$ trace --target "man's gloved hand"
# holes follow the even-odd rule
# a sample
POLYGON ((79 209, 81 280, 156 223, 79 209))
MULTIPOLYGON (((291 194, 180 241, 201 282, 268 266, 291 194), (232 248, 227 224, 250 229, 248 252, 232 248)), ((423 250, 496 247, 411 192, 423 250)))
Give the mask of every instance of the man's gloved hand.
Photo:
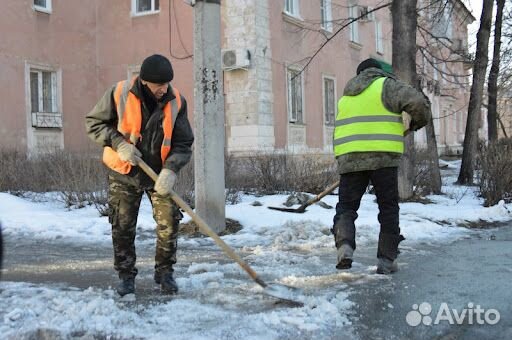
POLYGON ((175 172, 169 169, 162 169, 159 175, 155 184, 154 189, 157 193, 163 196, 170 194, 170 193, 173 188, 177 178, 177 176, 175 172))
POLYGON ((120 159, 123 161, 129 162, 132 165, 137 165, 137 161, 136 157, 141 157, 142 155, 140 151, 133 144, 123 141, 124 142, 120 143, 116 150, 118 154, 120 159))
POLYGON ((416 131, 420 129, 421 127, 413 120, 412 119, 409 125, 409 129, 407 130, 412 131, 416 131))

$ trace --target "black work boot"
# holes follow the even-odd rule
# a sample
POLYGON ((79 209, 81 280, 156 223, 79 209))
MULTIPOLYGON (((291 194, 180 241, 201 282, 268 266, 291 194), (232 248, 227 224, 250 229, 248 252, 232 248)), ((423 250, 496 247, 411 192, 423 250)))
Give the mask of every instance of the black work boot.
POLYGON ((135 290, 134 278, 123 278, 125 279, 121 279, 121 281, 117 287, 116 289, 118 294, 121 296, 124 296, 128 294, 132 294, 136 291, 135 290))
POLYGON ((347 243, 343 243, 337 250, 337 263, 336 268, 341 270, 346 269, 350 269, 352 266, 352 261, 354 249, 347 243))
POLYGON ((178 287, 176 282, 173 277, 173 273, 172 272, 168 272, 166 273, 161 275, 160 278, 161 289, 162 293, 167 294, 176 294, 178 291, 178 287))
POLYGON ((398 267, 396 259, 392 261, 392 260, 382 257, 383 258, 378 258, 378 260, 377 271, 376 269, 377 274, 382 274, 387 275, 395 272, 398 271, 398 267))
POLYGON ((379 240, 377 256, 378 257, 377 274, 390 274, 395 272, 398 270, 398 266, 396 260, 397 257, 400 252, 398 248, 399 243, 405 239, 402 235, 398 234, 391 234, 379 233, 379 240))
POLYGON ((156 284, 160 284, 161 282, 161 273, 160 273, 156 271, 155 270, 154 276, 154 280, 156 284))
POLYGON ((341 270, 345 269, 349 269, 352 267, 352 263, 353 253, 356 247, 355 242, 355 228, 354 221, 357 216, 353 216, 351 213, 347 215, 341 215, 331 231, 334 235, 335 243, 337 250, 337 263, 336 268, 341 270))

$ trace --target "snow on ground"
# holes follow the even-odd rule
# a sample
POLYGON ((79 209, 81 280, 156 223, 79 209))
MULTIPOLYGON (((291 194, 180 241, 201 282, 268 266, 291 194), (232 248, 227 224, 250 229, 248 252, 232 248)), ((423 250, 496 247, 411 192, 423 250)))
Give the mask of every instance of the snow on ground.
MULTIPOLYGON (((226 216, 239 221, 244 229, 236 234, 222 237, 229 245, 240 251, 261 277, 303 289, 304 293, 297 297, 305 306, 298 308, 276 307, 261 297, 261 288, 249 279, 236 264, 229 262, 191 263, 184 275, 176 278, 181 290, 178 297, 155 301, 150 300, 139 302, 134 299, 119 299, 113 290, 93 287, 83 290, 61 283, 50 285, 16 282, 5 282, 0 285, 0 333, 7 338, 18 338, 23 334, 45 329, 58 335, 79 335, 112 336, 118 338, 187 339, 272 339, 331 336, 330 332, 350 325, 349 317, 352 304, 346 282, 389 279, 374 274, 375 267, 366 268, 355 262, 355 271, 351 273, 335 271, 333 262, 326 266, 326 258, 332 262, 335 257, 333 237, 330 233, 334 209, 326 209, 316 205, 309 207, 303 215, 266 209, 270 206, 280 206, 286 199, 285 194, 260 197, 245 195, 239 204, 226 206, 226 216), (256 200, 262 205, 253 205, 256 200)), ((0 216, 5 237, 10 240, 29 239, 35 242, 46 242, 101 245, 111 248, 110 227, 107 217, 99 217, 95 208, 67 209, 58 201, 49 199, 44 202, 35 202, 0 192, 0 216)), ((471 232, 459 225, 480 221, 495 222, 511 220, 512 207, 501 203, 492 207, 484 208, 474 189, 452 185, 455 179, 449 176, 443 178, 445 195, 430 196, 431 204, 403 203, 400 210, 401 228, 407 240, 402 244, 407 248, 419 243, 436 244, 450 242, 471 232)), ((377 243, 379 226, 377 218, 378 208, 373 195, 364 195, 357 222, 357 242, 359 247, 377 243)), ((149 202, 144 198, 139 216, 138 225, 139 234, 152 235, 154 228, 149 202)), ((181 238, 180 249, 218 249, 210 238, 181 238)), ((336 206, 337 196, 330 195, 321 200, 332 206, 336 206)), ((154 243, 154 237, 137 239, 138 244, 154 243)), ((448 169, 458 169, 458 162, 448 162, 448 169)), ((186 255, 180 251, 178 261, 186 260, 186 255)))
POLYGON ((328 299, 321 299, 309 302, 310 306, 302 308, 278 309, 257 313, 242 313, 199 302, 193 299, 173 299, 163 303, 150 304, 146 306, 135 305, 129 301, 121 301, 113 290, 102 290, 91 288, 81 291, 71 288, 58 288, 38 286, 25 283, 3 283, 1 295, 2 304, 12 306, 8 312, 2 311, 3 322, 0 326, 0 333, 7 337, 17 338, 23 334, 27 334, 36 329, 49 329, 58 330, 59 334, 79 335, 87 330, 88 334, 107 337, 111 335, 121 338, 182 339, 276 339, 288 328, 296 328, 302 331, 316 331, 327 326, 342 326, 349 323, 343 312, 349 308, 351 304, 347 299, 347 294, 341 291, 328 299), (206 331, 203 327, 206 323, 209 327, 206 331))
MULTIPOLYGON (((294 246, 301 247, 305 250, 320 246, 332 246, 332 240, 329 230, 332 226, 334 209, 325 209, 318 205, 309 206, 303 214, 289 213, 267 209, 268 206, 282 206, 287 197, 286 195, 275 195, 259 197, 244 195, 240 203, 226 206, 226 217, 237 220, 243 225, 243 231, 224 238, 235 247, 266 245, 290 247, 294 246), (256 201, 260 202, 262 206, 253 206, 256 201)), ((49 199, 44 202, 35 202, 5 193, 0 193, 0 220, 3 224, 4 233, 11 237, 26 237, 43 240, 61 240, 66 242, 87 243, 111 242, 110 235, 110 226, 107 217, 100 217, 96 209, 91 206, 80 209, 66 209, 60 201, 49 199)), ((482 221, 493 222, 505 221, 510 218, 510 205, 501 204, 491 207, 482 207, 482 199, 476 197, 475 188, 453 185, 455 177, 444 177, 443 195, 434 195, 427 197, 434 203, 430 204, 414 203, 401 203, 400 217, 402 232, 409 242, 452 240, 468 230, 456 226, 466 223, 482 221)), ((357 242, 363 244, 377 240, 379 227, 377 217, 378 210, 374 195, 363 196, 357 222, 357 242)), ((138 231, 151 232, 155 229, 149 200, 144 196, 138 221, 138 231)), ((321 200, 334 207, 337 201, 337 195, 328 195, 321 200)), ((201 239, 184 241, 204 243, 209 241, 201 239)), ((459 162, 450 162, 449 167, 456 168, 459 162)), ((183 222, 191 219, 186 215, 183 222)), ((56 195, 49 194, 50 198, 56 195)))

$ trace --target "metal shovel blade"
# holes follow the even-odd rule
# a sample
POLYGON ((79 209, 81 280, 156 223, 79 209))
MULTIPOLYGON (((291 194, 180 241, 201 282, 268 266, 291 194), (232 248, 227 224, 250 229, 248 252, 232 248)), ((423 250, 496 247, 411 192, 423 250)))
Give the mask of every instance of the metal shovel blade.
POLYGON ((330 193, 337 188, 338 188, 340 182, 338 181, 334 183, 333 183, 322 192, 313 198, 304 203, 300 206, 297 208, 293 208, 271 207, 267 207, 270 209, 287 212, 298 213, 303 213, 305 212, 307 207, 319 201, 328 194, 330 193))
POLYGON ((303 294, 302 290, 299 288, 287 286, 282 284, 274 283, 266 284, 266 286, 264 289, 264 293, 268 295, 276 298, 286 303, 296 307, 303 307, 304 303, 296 300, 297 296, 299 296, 303 294))
POLYGON ((287 212, 298 213, 303 213, 306 211, 305 207, 294 208, 290 208, 274 207, 269 206, 268 208, 270 209, 287 212))

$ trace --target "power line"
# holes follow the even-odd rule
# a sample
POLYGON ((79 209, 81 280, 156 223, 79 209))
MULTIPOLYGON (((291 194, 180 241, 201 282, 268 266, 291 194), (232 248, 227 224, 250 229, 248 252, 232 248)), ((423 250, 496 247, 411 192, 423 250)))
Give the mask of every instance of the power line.
POLYGON ((169 52, 171 56, 175 59, 182 60, 188 59, 193 57, 193 54, 189 53, 184 44, 181 34, 178 22, 176 15, 175 1, 171 0, 169 2, 168 18, 169 24, 169 52), (174 16, 174 21, 175 21, 178 38, 182 48, 185 51, 186 55, 184 56, 177 56, 173 54, 172 45, 172 16, 174 16), (172 9, 173 13, 171 16, 171 1, 172 3, 172 9))

